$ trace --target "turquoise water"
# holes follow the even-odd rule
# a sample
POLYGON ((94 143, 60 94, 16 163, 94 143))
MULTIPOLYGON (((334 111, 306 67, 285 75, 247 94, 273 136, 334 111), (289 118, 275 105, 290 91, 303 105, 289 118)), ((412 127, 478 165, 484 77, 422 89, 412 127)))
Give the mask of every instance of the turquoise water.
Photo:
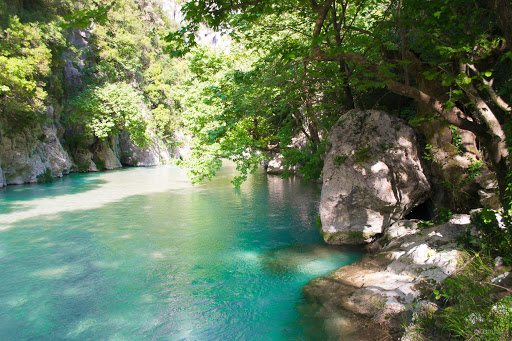
POLYGON ((322 338, 298 309, 303 303, 300 288, 313 278, 324 275, 359 258, 361 254, 323 245, 314 222, 317 211, 320 189, 318 185, 266 176, 262 171, 254 175, 238 190, 229 183, 235 170, 225 166, 215 181, 197 186, 190 186, 183 170, 173 167, 162 166, 153 168, 135 168, 102 173, 70 175, 51 184, 12 186, 0 191, 0 340, 296 340, 322 338))

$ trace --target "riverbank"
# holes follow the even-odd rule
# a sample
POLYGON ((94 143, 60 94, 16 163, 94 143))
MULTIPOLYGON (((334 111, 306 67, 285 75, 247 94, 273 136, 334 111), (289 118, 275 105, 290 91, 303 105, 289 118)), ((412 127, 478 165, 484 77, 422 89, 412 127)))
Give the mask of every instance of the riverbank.
POLYGON ((324 327, 333 340, 399 340, 403 336, 407 323, 418 308, 426 304, 423 300, 425 295, 454 272, 459 264, 460 252, 455 240, 466 231, 470 223, 470 215, 454 215, 449 222, 428 228, 420 228, 419 220, 402 220, 392 225, 385 234, 374 246, 381 249, 365 256, 351 265, 345 266, 326 276, 312 280, 303 289, 304 297, 313 303, 316 317, 325 319, 324 327))

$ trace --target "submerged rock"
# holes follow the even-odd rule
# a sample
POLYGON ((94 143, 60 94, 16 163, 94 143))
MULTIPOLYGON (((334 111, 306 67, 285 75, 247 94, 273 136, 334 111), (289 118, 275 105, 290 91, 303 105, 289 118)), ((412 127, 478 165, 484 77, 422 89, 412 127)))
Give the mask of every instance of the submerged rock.
POLYGON ((333 339, 362 340, 367 341, 389 339, 399 339, 403 332, 402 322, 405 316, 411 313, 410 308, 419 296, 421 288, 430 287, 442 281, 455 271, 458 261, 458 253, 454 239, 463 234, 470 221, 469 215, 456 215, 447 223, 421 230, 417 226, 418 222, 409 222, 399 221, 391 227, 385 237, 386 244, 379 253, 366 256, 353 264, 341 268, 327 276, 312 280, 303 289, 304 295, 314 307, 316 315, 324 317, 327 326, 338 326, 327 331, 333 339), (344 330, 343 325, 351 327, 344 330))
POLYGON ((320 274, 325 273, 331 269, 331 263, 324 261, 336 255, 346 255, 348 250, 343 249, 343 251, 335 246, 322 244, 304 245, 296 244, 287 247, 269 250, 259 256, 262 267, 268 274, 282 274, 298 272, 313 274, 320 274))
POLYGON ((326 242, 334 244, 361 244, 370 242, 374 236, 384 233, 384 229, 405 216, 415 207, 427 199, 430 186, 422 167, 418 153, 415 131, 403 121, 382 111, 369 111, 351 110, 344 115, 333 128, 329 141, 332 146, 325 160, 323 172, 323 183, 320 207, 323 235, 326 242))

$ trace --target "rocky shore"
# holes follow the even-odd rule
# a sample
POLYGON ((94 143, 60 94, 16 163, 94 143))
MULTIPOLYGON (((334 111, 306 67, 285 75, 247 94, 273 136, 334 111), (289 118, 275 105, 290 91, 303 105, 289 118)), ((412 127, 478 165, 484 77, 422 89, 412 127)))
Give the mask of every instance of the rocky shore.
POLYGON ((404 322, 409 320, 414 311, 425 304, 422 295, 455 271, 459 262, 459 251, 455 240, 466 230, 470 223, 470 215, 454 215, 449 222, 428 228, 419 228, 419 220, 400 220, 389 227, 385 234, 373 247, 380 250, 369 253, 353 264, 341 268, 327 276, 314 279, 303 288, 304 295, 314 306, 316 317, 321 318, 325 321, 324 327, 333 340, 398 340, 404 335, 404 322))

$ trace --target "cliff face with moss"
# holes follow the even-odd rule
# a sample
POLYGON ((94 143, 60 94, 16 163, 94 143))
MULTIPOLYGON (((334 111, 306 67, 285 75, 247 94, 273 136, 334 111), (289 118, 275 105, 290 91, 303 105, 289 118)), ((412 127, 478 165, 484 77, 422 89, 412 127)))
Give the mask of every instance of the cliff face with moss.
POLYGON ((87 2, 59 1, 2 1, 0 3, 0 51, 0 99, 0 185, 48 181, 71 172, 95 171, 130 166, 148 166, 169 163, 178 144, 174 135, 181 125, 176 113, 177 95, 176 85, 183 77, 183 65, 169 57, 164 51, 166 47, 160 37, 173 28, 177 28, 182 17, 175 1, 122 1, 112 5, 99 3, 97 8, 91 8, 87 2))

